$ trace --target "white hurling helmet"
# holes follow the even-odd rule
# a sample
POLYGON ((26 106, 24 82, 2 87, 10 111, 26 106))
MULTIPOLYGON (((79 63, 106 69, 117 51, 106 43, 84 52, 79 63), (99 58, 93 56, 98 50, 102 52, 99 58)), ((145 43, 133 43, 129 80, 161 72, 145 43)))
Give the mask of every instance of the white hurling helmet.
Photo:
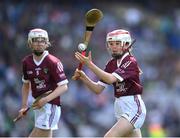
POLYGON ((124 53, 128 51, 131 51, 131 47, 132 41, 130 34, 128 31, 121 29, 117 29, 119 30, 115 30, 113 31, 108 33, 106 37, 107 46, 108 50, 112 56, 113 57, 117 59, 121 58, 124 53), (120 41, 121 43, 121 47, 124 47, 120 53, 113 53, 109 47, 108 46, 108 42, 110 42, 111 41, 120 41))
POLYGON ((31 44, 34 37, 35 38, 45 38, 45 40, 49 45, 49 39, 47 31, 39 28, 34 29, 30 30, 30 31, 28 35, 28 44, 31 44))
POLYGON ((106 42, 113 41, 121 41, 121 46, 123 46, 125 44, 131 45, 132 41, 130 33, 128 31, 121 29, 117 29, 119 30, 115 30, 113 31, 108 33, 106 38, 106 42))

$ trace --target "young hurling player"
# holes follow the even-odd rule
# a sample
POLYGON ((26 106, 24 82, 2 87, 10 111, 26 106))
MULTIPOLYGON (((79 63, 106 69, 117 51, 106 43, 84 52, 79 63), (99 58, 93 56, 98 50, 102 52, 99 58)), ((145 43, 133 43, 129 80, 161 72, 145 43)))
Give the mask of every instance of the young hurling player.
POLYGON ((23 116, 23 112, 27 109, 27 105, 28 97, 30 89, 31 89, 33 98, 36 98, 46 92, 51 91, 49 95, 41 99, 34 105, 35 121, 35 125, 29 137, 52 137, 52 130, 58 129, 58 123, 60 118, 61 112, 61 106, 60 97, 63 93, 67 91, 68 87, 67 85, 68 81, 64 73, 63 66, 60 60, 54 56, 48 53, 47 49, 50 45, 48 34, 46 30, 41 29, 37 28, 30 31, 28 35, 28 47, 32 50, 32 54, 25 57, 22 62, 23 70, 23 74, 22 81, 23 79, 22 94, 22 106, 19 112, 19 116, 23 116))
POLYGON ((80 79, 90 90, 97 94, 101 93, 107 84, 112 84, 114 87, 114 93, 115 99, 114 106, 114 110, 117 121, 114 125, 105 135, 105 137, 122 137, 124 136, 141 137, 141 132, 140 128, 141 128, 144 122, 146 114, 146 109, 143 101, 141 97, 142 92, 143 88, 140 83, 140 79, 139 77, 141 72, 139 68, 136 60, 134 56, 130 54, 131 48, 132 39, 129 32, 125 30, 119 29, 108 33, 106 38, 108 51, 111 53, 112 57, 108 62, 105 67, 104 71, 95 65, 91 60, 91 55, 90 51, 88 57, 81 55, 81 53, 77 52, 75 54, 76 59, 83 63, 101 79, 97 83, 92 80, 82 71, 77 69, 74 74, 76 78, 80 79))

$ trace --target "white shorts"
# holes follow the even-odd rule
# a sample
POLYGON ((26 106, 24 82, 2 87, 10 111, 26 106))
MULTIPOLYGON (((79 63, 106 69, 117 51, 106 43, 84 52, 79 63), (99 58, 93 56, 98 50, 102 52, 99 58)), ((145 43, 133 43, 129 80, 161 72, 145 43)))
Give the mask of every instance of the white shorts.
POLYGON ((115 113, 116 118, 119 119, 121 117, 123 117, 127 119, 134 127, 135 128, 141 128, 144 122, 146 115, 146 108, 144 103, 143 100, 142 100, 140 95, 136 95, 132 96, 124 96, 117 98, 116 99, 114 103, 114 107, 115 113))
POLYGON ((58 125, 60 120, 61 112, 61 107, 59 106, 47 103, 48 104, 45 104, 42 108, 35 110, 34 109, 35 117, 35 127, 42 129, 49 130, 49 129, 54 130, 58 129, 58 125))

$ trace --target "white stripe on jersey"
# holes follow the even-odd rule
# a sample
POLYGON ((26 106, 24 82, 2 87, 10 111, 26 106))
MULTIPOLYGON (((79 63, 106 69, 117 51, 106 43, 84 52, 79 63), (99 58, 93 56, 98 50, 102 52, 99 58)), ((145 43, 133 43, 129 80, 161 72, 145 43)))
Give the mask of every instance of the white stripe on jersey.
POLYGON ((58 62, 57 64, 57 68, 58 68, 60 72, 63 72, 63 66, 61 62, 58 62))

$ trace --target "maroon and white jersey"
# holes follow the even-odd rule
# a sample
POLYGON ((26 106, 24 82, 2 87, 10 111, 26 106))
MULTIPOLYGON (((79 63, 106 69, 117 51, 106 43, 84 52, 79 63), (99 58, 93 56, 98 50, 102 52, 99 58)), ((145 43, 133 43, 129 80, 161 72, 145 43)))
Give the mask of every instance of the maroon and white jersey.
MULTIPOLYGON (((139 77, 140 71, 136 60, 134 56, 129 55, 129 53, 125 53, 122 58, 118 60, 116 59, 112 59, 107 63, 104 71, 109 72, 107 73, 111 73, 120 81, 113 83, 114 89, 115 94, 114 92, 115 97, 119 97, 123 96, 132 95, 142 94, 142 90, 143 90, 141 83, 140 85, 140 81, 139 77)), ((104 86, 105 83, 102 80, 98 82, 98 83, 104 86)))
MULTIPOLYGON (((67 84, 68 82, 63 69, 63 66, 60 60, 54 56, 48 53, 48 51, 45 51, 45 53, 41 60, 38 63, 33 57, 33 55, 26 56, 23 60, 22 62, 23 68, 23 77, 22 79, 24 83, 30 82, 31 84, 32 96, 35 98, 44 93, 48 91, 56 89, 56 87, 60 85, 67 84)), ((57 105, 60 105, 60 97, 58 97, 53 100, 49 102, 49 103, 57 105)))

